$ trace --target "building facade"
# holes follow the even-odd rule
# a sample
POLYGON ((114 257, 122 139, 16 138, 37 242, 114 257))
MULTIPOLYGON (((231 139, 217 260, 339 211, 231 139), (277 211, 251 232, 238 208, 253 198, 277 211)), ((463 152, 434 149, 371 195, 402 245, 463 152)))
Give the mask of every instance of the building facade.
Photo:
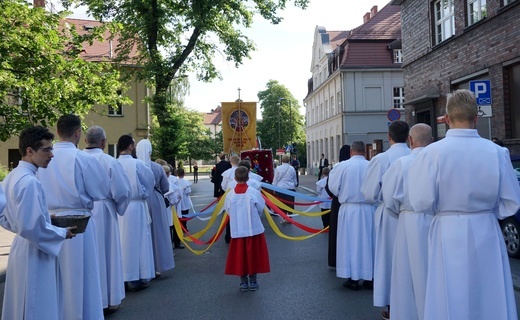
MULTIPOLYGON (((99 125, 105 129, 107 137, 107 147, 104 151, 111 155, 116 156, 117 152, 117 142, 120 136, 124 134, 130 134, 135 138, 136 142, 146 137, 149 135, 151 120, 149 107, 145 99, 151 95, 150 89, 146 86, 144 82, 138 80, 135 75, 126 84, 127 89, 124 94, 132 100, 132 104, 111 106, 107 105, 94 105, 91 112, 83 119, 83 124, 88 127, 95 125, 99 125)), ((114 52, 117 44, 117 39, 112 41, 106 41, 102 42, 96 41, 90 46, 86 45, 81 55, 83 59, 91 61, 109 61, 116 56, 114 52)), ((0 164, 9 168, 13 168, 17 166, 18 162, 21 158, 18 148, 18 137, 16 136, 4 142, 0 142, 0 164)), ((76 19, 66 19, 66 23, 74 25, 79 34, 85 33, 95 26, 100 24, 100 22, 90 20, 76 19)), ((123 68, 139 68, 131 64, 122 65, 123 68)), ((78 148, 84 149, 85 145, 83 138, 78 148)), ((55 139, 57 139, 56 128, 54 127, 49 129, 56 135, 55 139)))
POLYGON ((443 119, 447 94, 457 89, 477 89, 480 106, 477 128, 481 136, 490 139, 494 137, 504 140, 505 145, 511 149, 512 153, 520 153, 520 74, 520 0, 395 0, 391 3, 401 6, 402 25, 403 65, 405 79, 406 107, 407 120, 412 124, 420 122, 431 124, 436 139, 443 138, 447 129, 443 119), (485 85, 486 81, 490 86, 485 85))
POLYGON ((400 7, 393 5, 387 5, 380 10, 375 6, 364 16, 362 25, 350 31, 326 31, 324 27, 317 26, 315 30, 311 67, 312 77, 308 82, 308 93, 304 101, 306 109, 306 126, 308 169, 312 173, 323 153, 332 165, 338 161, 339 151, 342 145, 351 143, 356 140, 361 140, 372 147, 373 140, 382 140, 384 145, 388 146, 387 128, 389 120, 388 111, 395 108, 401 111, 404 101, 404 85, 401 64, 401 50, 400 7))

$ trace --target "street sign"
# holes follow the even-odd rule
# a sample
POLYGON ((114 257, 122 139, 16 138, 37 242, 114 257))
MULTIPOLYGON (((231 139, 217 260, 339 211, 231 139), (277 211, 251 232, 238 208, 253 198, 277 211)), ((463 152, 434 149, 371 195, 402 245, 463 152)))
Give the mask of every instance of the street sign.
POLYGON ((276 155, 284 155, 285 153, 285 149, 281 148, 280 148, 276 150, 276 155))
POLYGON ((399 120, 401 117, 401 113, 398 109, 392 108, 394 109, 390 109, 387 114, 388 119, 393 122, 399 120))
POLYGON ((471 91, 475 94, 477 105, 481 106, 486 105, 491 105, 492 103, 491 88, 490 80, 478 80, 474 81, 470 81, 470 91, 471 91))
POLYGON ((479 107, 478 114, 479 117, 492 117, 492 102, 491 87, 490 80, 476 80, 474 81, 470 81, 470 89, 474 94, 476 98, 476 102, 479 107))

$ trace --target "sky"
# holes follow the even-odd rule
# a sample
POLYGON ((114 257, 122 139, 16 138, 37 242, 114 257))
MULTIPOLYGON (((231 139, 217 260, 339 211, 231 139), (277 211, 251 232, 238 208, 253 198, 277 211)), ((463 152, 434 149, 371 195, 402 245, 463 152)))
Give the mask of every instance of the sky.
MULTIPOLYGON (((367 1, 347 0, 311 0, 307 10, 302 10, 293 6, 293 1, 288 1, 287 8, 279 13, 284 19, 279 25, 273 25, 260 17, 256 17, 252 28, 243 32, 256 44, 257 50, 250 53, 251 59, 245 59, 243 64, 236 68, 233 63, 226 62, 224 57, 216 55, 214 61, 221 73, 222 80, 215 80, 210 83, 199 82, 190 74, 190 86, 189 95, 185 97, 185 106, 190 109, 202 112, 209 112, 219 106, 221 102, 235 101, 238 97, 240 87, 240 97, 243 101, 252 102, 258 102, 257 93, 266 89, 266 85, 269 80, 277 80, 280 84, 284 85, 299 102, 301 114, 305 114, 303 106, 303 100, 307 93, 307 81, 312 75, 310 71, 314 36, 314 32, 317 25, 325 27, 326 31, 350 30, 362 24, 364 14, 370 11, 373 5, 377 5, 379 10, 391 1, 389 0, 371 0, 367 1)), ((80 18, 85 18, 84 13, 79 10, 71 17, 80 18)), ((257 117, 261 118, 260 110, 258 105, 257 117)))

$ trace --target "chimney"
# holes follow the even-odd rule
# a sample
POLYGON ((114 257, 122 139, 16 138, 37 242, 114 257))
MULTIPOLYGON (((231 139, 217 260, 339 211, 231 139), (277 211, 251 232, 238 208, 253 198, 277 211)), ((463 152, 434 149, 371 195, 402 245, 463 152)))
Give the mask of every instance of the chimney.
POLYGON ((45 0, 33 0, 33 7, 36 8, 38 7, 46 9, 45 8, 45 0))
POLYGON ((367 23, 370 19, 371 18, 370 15, 371 15, 370 12, 367 12, 363 17, 363 23, 367 23))
POLYGON ((376 5, 372 7, 371 10, 370 14, 370 18, 373 18, 378 12, 378 8, 376 5))

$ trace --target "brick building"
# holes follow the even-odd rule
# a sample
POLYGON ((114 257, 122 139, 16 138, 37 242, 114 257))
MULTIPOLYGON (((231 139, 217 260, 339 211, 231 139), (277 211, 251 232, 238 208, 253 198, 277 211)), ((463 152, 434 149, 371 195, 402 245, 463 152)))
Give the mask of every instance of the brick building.
POLYGON ((405 79, 406 105, 407 121, 412 124, 422 122, 431 124, 436 139, 442 138, 447 128, 442 118, 447 94, 461 88, 470 89, 470 81, 490 80, 491 88, 491 104, 482 106, 477 128, 481 136, 486 138, 497 137, 503 140, 513 153, 520 153, 520 84, 520 0, 393 0, 392 4, 401 5, 401 19, 404 75, 405 79))

